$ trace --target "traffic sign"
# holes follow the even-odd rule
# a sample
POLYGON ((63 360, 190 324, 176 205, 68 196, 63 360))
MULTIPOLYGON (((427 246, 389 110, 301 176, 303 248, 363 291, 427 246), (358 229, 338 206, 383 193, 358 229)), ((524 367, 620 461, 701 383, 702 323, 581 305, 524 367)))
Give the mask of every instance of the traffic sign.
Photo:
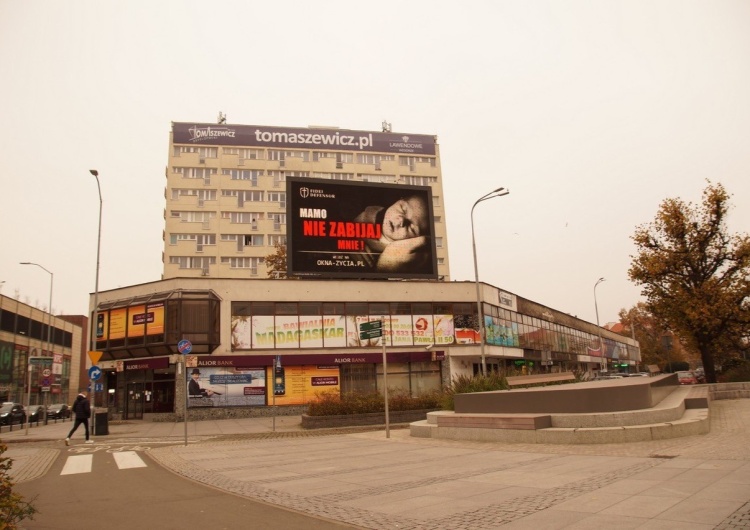
POLYGON ((372 321, 364 322, 359 324, 359 328, 360 332, 379 330, 382 328, 382 320, 376 320, 372 321))
POLYGON ((50 357, 31 356, 30 358, 29 356, 29 364, 35 365, 42 364, 51 364, 54 358, 50 357))
POLYGON ((101 369, 97 366, 96 365, 91 367, 90 368, 88 372, 89 377, 92 381, 96 381, 97 380, 101 377, 102 373, 101 369))
POLYGON ((382 335, 382 330, 380 329, 375 329, 377 330, 373 330, 362 332, 360 332, 359 337, 360 335, 360 340, 367 340, 376 338, 380 338, 382 335))
POLYGON ((99 361, 103 355, 103 351, 88 351, 88 355, 92 363, 92 365, 96 365, 99 361))
POLYGON ((183 354, 184 355, 191 353, 192 349, 192 344, 189 340, 185 339, 179 341, 177 346, 179 353, 183 354))

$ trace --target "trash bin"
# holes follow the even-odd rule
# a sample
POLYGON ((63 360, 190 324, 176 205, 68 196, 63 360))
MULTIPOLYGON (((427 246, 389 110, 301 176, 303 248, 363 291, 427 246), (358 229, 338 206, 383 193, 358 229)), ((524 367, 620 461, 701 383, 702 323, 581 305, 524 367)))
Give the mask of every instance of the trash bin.
POLYGON ((96 411, 95 414, 94 435, 98 436, 105 435, 109 435, 108 428, 108 411, 96 411))

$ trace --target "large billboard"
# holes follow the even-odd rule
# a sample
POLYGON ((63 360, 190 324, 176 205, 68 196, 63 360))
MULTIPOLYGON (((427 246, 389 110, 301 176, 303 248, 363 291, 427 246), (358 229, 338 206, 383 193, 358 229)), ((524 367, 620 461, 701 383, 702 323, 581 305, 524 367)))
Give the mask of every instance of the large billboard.
POLYGON ((400 153, 418 155, 436 155, 436 140, 434 136, 411 134, 365 131, 331 128, 294 128, 248 125, 212 124, 180 123, 176 121, 173 125, 173 136, 172 140, 174 144, 193 144, 239 146, 269 148, 310 149, 369 152, 400 153))
POLYGON ((340 278, 392 278, 437 279, 437 270, 431 188, 427 186, 390 185, 290 177, 287 181, 287 272, 289 276, 340 278))

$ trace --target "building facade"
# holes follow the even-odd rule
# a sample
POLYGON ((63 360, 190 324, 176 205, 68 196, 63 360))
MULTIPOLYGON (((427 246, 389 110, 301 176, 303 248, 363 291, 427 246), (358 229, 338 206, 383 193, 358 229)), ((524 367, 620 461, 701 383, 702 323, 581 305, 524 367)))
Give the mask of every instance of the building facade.
POLYGON ((81 371, 86 365, 81 361, 87 346, 85 339, 86 316, 55 316, 15 299, 0 295, 0 400, 25 404, 29 398, 32 405, 59 403, 71 403, 78 392, 81 379, 81 371), (30 375, 27 369, 30 357, 34 360, 30 375), (44 360, 33 359, 44 356, 44 360))
MULTIPOLYGON (((416 395, 446 386, 455 376, 478 374, 482 360, 474 282, 347 280, 305 280, 178 278, 100 292, 97 349, 105 353, 100 366, 106 373, 110 410, 121 417, 141 417, 145 414, 169 418, 181 415, 184 404, 214 418, 259 414, 270 405, 285 406, 304 405, 319 392, 383 391, 383 373, 387 374, 388 388, 416 395), (383 332, 374 338, 363 329, 377 321, 383 332)), ((571 370, 599 371, 604 358, 610 370, 634 369, 640 357, 637 342, 487 284, 481 284, 483 316, 486 328, 485 359, 487 369, 535 373, 571 370)))
POLYGON ((439 146, 435 136, 374 131, 358 131, 334 128, 292 128, 246 125, 175 123, 170 134, 168 164, 166 171, 164 249, 164 279, 181 277, 266 278, 267 274, 264 258, 275 252, 276 245, 287 245, 287 180, 291 177, 400 186, 428 186, 431 190, 437 270, 437 276, 448 282, 450 276, 439 146))

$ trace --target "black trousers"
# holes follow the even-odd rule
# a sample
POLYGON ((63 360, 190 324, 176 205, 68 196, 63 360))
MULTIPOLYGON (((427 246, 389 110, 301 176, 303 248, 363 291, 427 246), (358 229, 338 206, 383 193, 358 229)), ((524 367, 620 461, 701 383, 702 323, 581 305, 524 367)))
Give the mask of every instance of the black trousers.
POLYGON ((83 424, 85 429, 85 439, 89 441, 89 422, 88 418, 80 418, 76 417, 73 428, 71 430, 67 438, 71 438, 74 433, 81 424, 83 424))

